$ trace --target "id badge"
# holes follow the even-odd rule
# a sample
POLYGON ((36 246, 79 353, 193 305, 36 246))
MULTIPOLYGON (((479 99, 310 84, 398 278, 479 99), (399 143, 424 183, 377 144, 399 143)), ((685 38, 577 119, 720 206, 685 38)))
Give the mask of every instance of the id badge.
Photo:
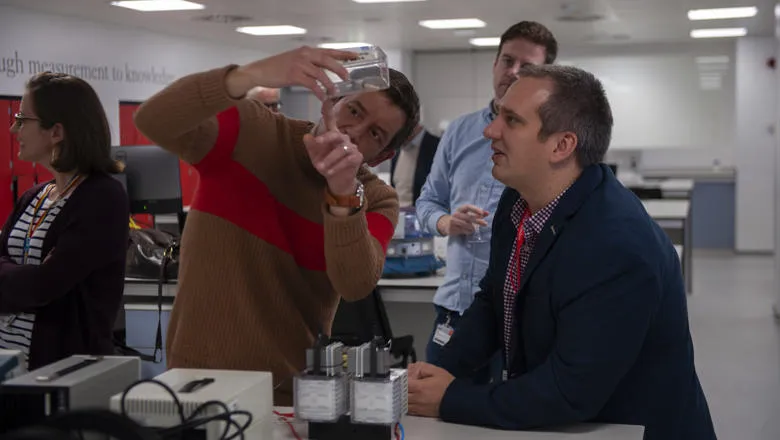
POLYGON ((454 332, 453 328, 447 324, 439 324, 436 328, 433 338, 433 342, 443 347, 449 341, 451 337, 454 332))

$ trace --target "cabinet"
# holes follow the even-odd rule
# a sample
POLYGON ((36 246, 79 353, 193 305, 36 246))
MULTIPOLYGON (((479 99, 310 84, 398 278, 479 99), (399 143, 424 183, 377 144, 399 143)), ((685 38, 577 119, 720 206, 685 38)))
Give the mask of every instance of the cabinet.
POLYGON ((0 97, 0 124, 2 125, 0 135, 0 222, 4 222, 13 210, 14 203, 13 180, 11 170, 11 145, 13 136, 10 132, 10 128, 13 123, 13 113, 11 105, 12 100, 4 97, 0 97))

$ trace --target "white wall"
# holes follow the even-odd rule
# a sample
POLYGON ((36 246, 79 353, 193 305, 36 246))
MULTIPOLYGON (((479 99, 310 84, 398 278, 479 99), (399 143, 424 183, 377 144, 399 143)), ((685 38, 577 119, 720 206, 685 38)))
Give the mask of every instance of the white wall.
MULTIPOLYGON (((649 162, 666 166, 679 164, 680 158, 669 159, 669 152, 686 148, 685 161, 694 166, 709 166, 716 159, 722 164, 728 164, 734 159, 730 152, 734 136, 734 41, 718 41, 667 45, 600 46, 562 50, 557 63, 578 66, 594 73, 602 80, 612 105, 615 121, 611 149, 648 150, 649 162), (701 80, 704 69, 709 80, 701 80), (710 62, 703 67, 701 61, 710 62)), ((491 67, 495 57, 495 50, 462 52, 417 53, 414 61, 415 77, 425 108, 425 117, 432 128, 459 115, 485 106, 492 97, 491 67)))
POLYGON ((775 100, 769 97, 776 97, 776 72, 766 66, 767 60, 776 54, 776 43, 774 38, 742 38, 737 41, 736 90, 736 137, 734 146, 735 160, 737 168, 736 185, 736 248, 741 251, 757 252, 772 251, 774 247, 774 218, 775 210, 774 185, 776 140, 775 127, 777 113, 775 100))
MULTIPOLYGON (((775 249, 780 249, 780 135, 776 135, 775 156, 775 168, 774 176, 775 190, 773 196, 775 203, 775 216, 774 220, 775 226, 775 249)), ((774 285, 776 297, 774 307, 775 316, 780 320, 780 252, 775 252, 775 262, 774 285)), ((775 122, 777 127, 780 127, 780 69, 776 69, 776 113, 775 122)), ((780 3, 778 3, 775 10, 776 23, 775 27, 776 43, 775 58, 780 60, 780 14, 778 10, 780 3)))
POLYGON ((113 142, 119 143, 118 101, 123 100, 142 101, 174 79, 187 74, 231 63, 243 63, 264 57, 263 53, 152 33, 145 30, 112 26, 65 17, 48 15, 9 7, 0 7, 0 95, 21 96, 26 81, 36 67, 53 70, 74 69, 73 72, 89 81, 98 93, 107 113, 111 125, 113 142))

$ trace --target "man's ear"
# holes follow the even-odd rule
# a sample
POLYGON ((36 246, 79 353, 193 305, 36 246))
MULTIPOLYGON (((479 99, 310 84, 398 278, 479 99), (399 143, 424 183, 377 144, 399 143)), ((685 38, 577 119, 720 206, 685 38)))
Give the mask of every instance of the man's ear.
POLYGON ((552 162, 555 163, 560 163, 574 156, 578 143, 578 139, 576 134, 572 132, 564 132, 556 135, 557 140, 553 151, 552 162))
POLYGON ((367 163, 370 167, 375 167, 385 161, 393 158, 396 152, 395 149, 388 149, 376 155, 377 156, 367 163))

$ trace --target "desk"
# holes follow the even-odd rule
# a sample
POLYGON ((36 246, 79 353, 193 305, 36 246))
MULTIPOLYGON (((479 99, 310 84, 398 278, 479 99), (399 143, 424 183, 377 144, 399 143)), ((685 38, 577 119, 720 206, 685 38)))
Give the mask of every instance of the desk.
MULTIPOLYGON (((476 439, 485 440, 642 440, 645 428, 639 426, 602 424, 579 424, 571 426, 545 430, 527 431, 509 431, 446 423, 435 419, 406 416, 401 420, 405 433, 405 439, 446 440, 476 439)), ((291 440, 295 438, 292 434, 288 425, 278 420, 274 426, 274 440, 291 440)), ((298 421, 291 421, 296 431, 302 438, 306 440, 307 430, 306 423, 298 421)), ((279 408, 279 413, 292 412, 291 408, 279 408)))
POLYGON ((642 202, 647 212, 670 236, 674 244, 678 245, 682 245, 682 249, 678 251, 681 255, 682 269, 685 282, 686 293, 692 293, 692 235, 690 225, 690 216, 691 204, 689 200, 643 200, 642 202))
POLYGON ((662 194, 663 199, 689 199, 693 190, 695 181, 692 179, 656 179, 640 180, 626 179, 622 182, 627 188, 654 189, 660 189, 662 194))
POLYGON ((385 302, 399 302, 432 304, 433 297, 437 289, 444 281, 444 271, 442 270, 436 274, 427 277, 407 278, 382 278, 378 283, 379 290, 382 297, 385 302))

